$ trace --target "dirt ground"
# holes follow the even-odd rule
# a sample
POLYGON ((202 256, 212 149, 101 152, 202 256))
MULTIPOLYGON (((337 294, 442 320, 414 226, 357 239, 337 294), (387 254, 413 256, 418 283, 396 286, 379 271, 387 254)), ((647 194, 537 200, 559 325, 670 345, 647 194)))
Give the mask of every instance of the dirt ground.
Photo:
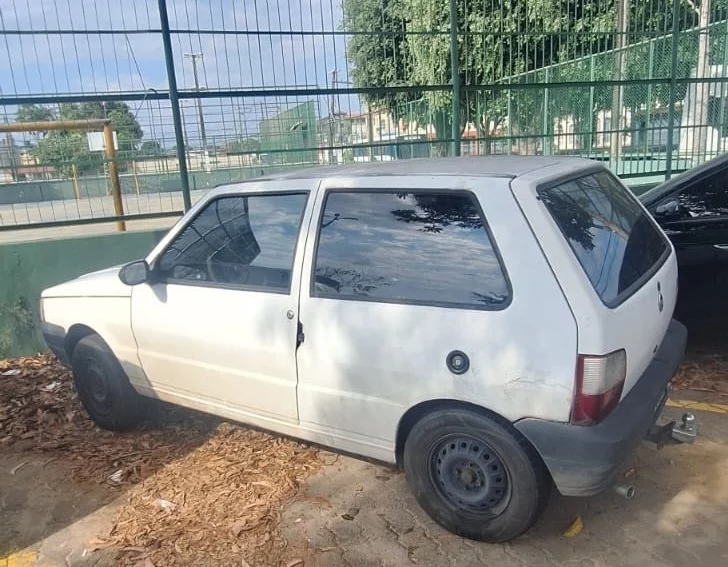
MULTIPOLYGON (((157 406, 152 420, 138 430, 121 436, 98 430, 90 423, 75 399, 69 376, 47 358, 0 363, 0 567, 222 565, 249 567, 451 565, 614 567, 672 565, 728 565, 728 343, 728 304, 726 275, 701 273, 681 281, 681 300, 676 314, 691 330, 689 355, 677 379, 673 399, 695 400, 702 432, 697 444, 656 450, 644 445, 625 469, 638 494, 631 502, 610 493, 587 499, 569 499, 554 495, 537 527, 520 539, 507 545, 476 544, 448 534, 427 518, 411 497, 402 474, 386 467, 334 455, 188 411, 157 406), (573 538, 564 535, 577 517, 584 526, 573 538), (5 377, 2 373, 23 367, 21 374, 5 377)), ((677 417, 682 409, 671 407, 667 414, 677 417)))

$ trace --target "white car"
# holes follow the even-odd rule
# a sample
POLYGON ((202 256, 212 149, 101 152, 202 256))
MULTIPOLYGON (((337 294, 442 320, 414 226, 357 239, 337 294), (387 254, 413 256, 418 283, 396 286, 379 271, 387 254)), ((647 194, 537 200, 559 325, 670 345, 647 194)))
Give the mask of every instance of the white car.
MULTIPOLYGON (((403 466, 417 500, 438 523, 465 537, 492 542, 510 540, 527 530, 540 515, 553 484, 564 495, 591 495, 613 485, 615 471, 643 437, 659 443, 692 440, 698 430, 690 414, 680 424, 655 425, 666 400, 668 384, 683 356, 687 330, 672 318, 677 292, 677 267, 671 243, 633 195, 601 164, 580 159, 495 157, 394 162, 300 171, 296 174, 215 188, 193 207, 144 260, 98 272, 46 290, 41 296, 47 345, 72 368, 81 401, 98 426, 118 431, 133 426, 143 415, 140 396, 156 398, 368 458, 403 466)), ((631 497, 633 487, 617 487, 631 497)))

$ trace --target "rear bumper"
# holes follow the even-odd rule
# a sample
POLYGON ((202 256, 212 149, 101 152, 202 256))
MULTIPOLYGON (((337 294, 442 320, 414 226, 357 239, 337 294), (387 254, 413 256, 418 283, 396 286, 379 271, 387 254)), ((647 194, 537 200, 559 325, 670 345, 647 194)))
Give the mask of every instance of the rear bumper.
POLYGON ((680 323, 673 320, 653 360, 638 381, 615 409, 604 421, 594 426, 580 426, 528 418, 513 424, 536 448, 550 472, 559 491, 565 496, 589 496, 600 492, 611 485, 616 470, 648 432, 657 420, 667 399, 666 392, 669 381, 675 373, 684 356, 687 334, 686 328, 680 323))
POLYGON ((42 332, 45 343, 57 358, 66 366, 70 366, 70 362, 67 355, 65 348, 66 331, 63 327, 45 322, 42 325, 42 332))

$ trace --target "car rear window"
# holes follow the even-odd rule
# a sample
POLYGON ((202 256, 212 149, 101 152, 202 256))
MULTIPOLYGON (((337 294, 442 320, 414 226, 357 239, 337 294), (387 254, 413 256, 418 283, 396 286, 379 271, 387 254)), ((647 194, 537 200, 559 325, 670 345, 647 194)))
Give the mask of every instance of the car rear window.
POLYGON ((615 306, 627 298, 664 262, 669 250, 668 242, 651 218, 647 215, 631 193, 608 172, 597 172, 579 178, 566 181, 555 186, 539 189, 538 193, 566 239, 598 295, 607 306, 615 306))

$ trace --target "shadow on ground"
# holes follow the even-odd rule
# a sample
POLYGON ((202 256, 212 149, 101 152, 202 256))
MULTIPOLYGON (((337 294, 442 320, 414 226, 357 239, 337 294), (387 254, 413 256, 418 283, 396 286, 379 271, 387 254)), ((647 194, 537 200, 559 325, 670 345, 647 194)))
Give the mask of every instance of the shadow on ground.
MULTIPOLYGON (((33 545, 113 503, 129 489, 151 477, 170 463, 180 459, 206 442, 219 423, 218 419, 156 403, 149 403, 146 422, 133 431, 121 434, 100 430, 92 424, 77 400, 69 373, 48 356, 0 362, 0 557, 33 545)), ((100 523, 103 518, 113 519, 112 508, 98 518, 100 523)), ((96 532, 102 536, 103 528, 96 532)))
POLYGON ((728 529, 728 478, 723 473, 728 465, 728 419, 723 415, 703 415, 705 434, 697 445, 667 448, 661 451, 642 446, 625 468, 633 473, 630 480, 637 488, 637 497, 630 502, 612 493, 581 499, 553 495, 542 518, 530 532, 509 544, 491 545, 468 541, 446 532, 426 516, 409 492, 404 475, 383 467, 342 457, 307 482, 306 488, 286 510, 283 520, 283 534, 306 561, 306 566, 391 567, 409 565, 440 567, 450 565, 497 565, 503 567, 579 566, 642 567, 701 565, 710 566, 725 565, 728 549, 724 536, 728 529), (562 535, 578 515, 586 527, 576 538, 568 538, 562 535))

